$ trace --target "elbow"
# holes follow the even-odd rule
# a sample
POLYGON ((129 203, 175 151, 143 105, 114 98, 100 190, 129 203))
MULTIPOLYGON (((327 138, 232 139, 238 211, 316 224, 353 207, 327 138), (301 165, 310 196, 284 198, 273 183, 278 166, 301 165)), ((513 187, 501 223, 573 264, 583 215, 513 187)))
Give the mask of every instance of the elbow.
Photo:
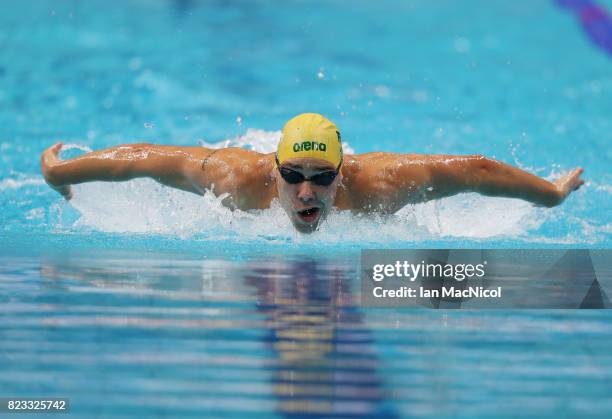
POLYGON ((114 162, 110 170, 112 178, 118 180, 126 180, 143 175, 147 170, 151 156, 152 148, 152 144, 142 143, 137 144, 129 144, 119 146, 113 150, 112 159, 114 162))
POLYGON ((477 155, 472 155, 468 156, 468 163, 466 167, 464 180, 468 190, 477 191, 482 192, 483 189, 486 189, 490 179, 496 174, 498 167, 498 162, 479 154, 477 155))
POLYGON ((495 166, 497 162, 496 161, 485 156, 480 154, 476 154, 478 155, 473 155, 469 156, 471 163, 472 169, 481 172, 491 172, 495 166))
POLYGON ((119 146, 115 148, 113 153, 115 158, 130 160, 141 158, 146 158, 150 153, 153 147, 151 144, 143 143, 139 143, 137 144, 128 144, 119 146))

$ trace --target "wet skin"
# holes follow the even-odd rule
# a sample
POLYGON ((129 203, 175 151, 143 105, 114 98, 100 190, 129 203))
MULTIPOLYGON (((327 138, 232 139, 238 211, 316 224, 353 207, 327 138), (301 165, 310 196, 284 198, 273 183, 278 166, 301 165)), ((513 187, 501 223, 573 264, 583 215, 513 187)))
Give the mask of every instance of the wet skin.
MULTIPOLYGON (((274 174, 278 197, 281 205, 298 231, 307 233, 316 230, 321 220, 325 219, 334 202, 338 187, 342 180, 342 173, 338 174, 332 183, 328 186, 317 185, 314 181, 307 180, 296 184, 291 184, 285 181, 277 170, 274 174)), ((298 172, 308 179, 315 175, 337 169, 328 161, 311 158, 295 158, 284 161, 281 166, 298 172)))
MULTIPOLYGON (((273 153, 264 154, 238 148, 229 148, 213 150, 202 147, 182 147, 147 144, 128 144, 88 153, 73 159, 63 160, 58 156, 62 143, 57 143, 41 154, 41 169, 46 182, 68 200, 73 196, 69 185, 92 181, 123 181, 140 177, 149 177, 165 185, 202 195, 210 190, 216 195, 228 194, 221 203, 232 209, 250 210, 268 208, 274 199, 278 199, 297 230, 305 233, 315 231, 332 207, 364 213, 393 213, 407 205, 441 198, 464 192, 476 192, 484 195, 517 198, 542 206, 550 207, 561 204, 569 194, 585 183, 580 177, 583 171, 580 167, 552 182, 501 162, 478 155, 463 156, 404 154, 378 152, 344 156, 340 173, 330 186, 321 186, 308 181, 290 185, 280 176, 273 153)), ((323 160, 308 158, 297 158, 284 161, 283 166, 299 172, 308 178, 322 172, 335 169, 330 163, 323 160)))

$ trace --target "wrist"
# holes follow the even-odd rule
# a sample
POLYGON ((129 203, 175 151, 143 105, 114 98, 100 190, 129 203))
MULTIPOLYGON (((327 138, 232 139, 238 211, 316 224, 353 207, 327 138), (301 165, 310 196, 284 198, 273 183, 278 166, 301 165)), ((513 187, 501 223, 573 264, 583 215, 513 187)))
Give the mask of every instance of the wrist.
POLYGON ((60 179, 57 166, 49 166, 51 167, 46 167, 43 171, 43 175, 45 179, 46 182, 50 185, 54 187, 60 187, 64 186, 60 179))
POLYGON ((546 202, 543 204, 547 207, 553 207, 558 205, 562 203, 565 198, 566 194, 556 185, 553 184, 553 189, 550 194, 547 194, 546 198, 546 202))

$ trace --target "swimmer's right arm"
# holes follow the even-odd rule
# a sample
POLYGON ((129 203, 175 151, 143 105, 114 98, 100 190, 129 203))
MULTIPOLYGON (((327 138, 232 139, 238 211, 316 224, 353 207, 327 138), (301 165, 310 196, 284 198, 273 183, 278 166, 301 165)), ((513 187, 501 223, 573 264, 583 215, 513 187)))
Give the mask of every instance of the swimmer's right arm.
POLYGON ((199 187, 191 181, 187 175, 192 166, 200 166, 202 153, 206 153, 207 149, 200 147, 183 147, 165 146, 150 144, 134 144, 122 145, 98 151, 94 151, 72 159, 64 160, 60 159, 59 154, 63 143, 57 143, 43 152, 41 156, 41 169, 46 182, 68 200, 73 196, 70 185, 93 181, 123 181, 141 177, 150 177, 163 184, 180 189, 199 194, 203 193, 199 187))

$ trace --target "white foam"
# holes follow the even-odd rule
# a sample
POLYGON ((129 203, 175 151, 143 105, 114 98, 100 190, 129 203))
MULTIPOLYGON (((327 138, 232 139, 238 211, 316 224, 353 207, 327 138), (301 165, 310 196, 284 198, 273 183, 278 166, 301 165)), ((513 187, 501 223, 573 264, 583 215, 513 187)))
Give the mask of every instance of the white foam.
MULTIPOLYGON (((232 211, 221 205, 222 198, 209 193, 203 197, 160 185, 149 179, 137 179, 119 184, 98 182, 74 186, 74 197, 69 203, 81 214, 77 221, 69 227, 86 227, 107 232, 158 233, 186 237, 203 234, 222 237, 233 236, 244 238, 265 236, 280 239, 300 240, 301 235, 297 234, 276 200, 270 209, 248 212, 232 211)), ((328 242, 360 241, 377 242, 400 241, 411 241, 449 237, 486 238, 504 236, 520 236, 540 226, 545 219, 545 211, 518 200, 499 198, 487 198, 472 194, 463 194, 436 202, 408 206, 392 216, 384 217, 357 216, 345 211, 333 211, 315 236, 328 242)))
POLYGON ((67 151, 73 149, 81 150, 82 151, 86 152, 90 152, 93 150, 92 149, 86 146, 75 143, 65 143, 67 144, 63 144, 61 148, 61 152, 67 151))
POLYGON ((0 190, 13 189, 19 189, 25 186, 36 185, 40 185, 45 184, 43 177, 26 177, 21 179, 4 179, 0 181, 0 190))
POLYGON ((612 194, 612 185, 606 184, 595 184, 593 185, 595 190, 608 193, 608 194, 612 194))

